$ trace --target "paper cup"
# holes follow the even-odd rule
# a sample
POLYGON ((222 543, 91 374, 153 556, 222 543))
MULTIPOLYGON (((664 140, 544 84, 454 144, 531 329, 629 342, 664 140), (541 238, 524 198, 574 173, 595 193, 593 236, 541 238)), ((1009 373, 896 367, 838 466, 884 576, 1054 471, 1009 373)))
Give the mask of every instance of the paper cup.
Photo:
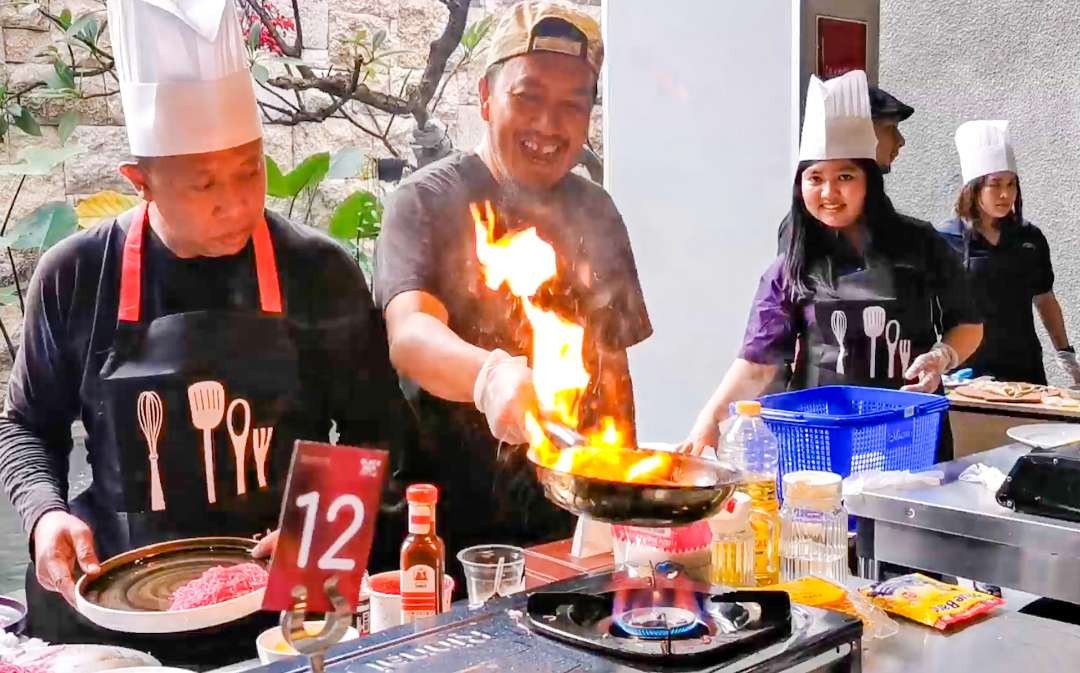
MULTIPOLYGON (((370 592, 370 619, 371 633, 376 633, 380 631, 402 625, 401 604, 400 571, 387 571, 370 576, 369 580, 370 592)), ((451 603, 454 586, 454 579, 445 574, 443 584, 443 605, 448 609, 451 603)))
MULTIPOLYGON (((267 664, 297 656, 299 653, 291 648, 286 641, 280 626, 275 626, 263 632, 256 640, 256 647, 260 663, 267 664)), ((305 621, 304 625, 309 634, 318 634, 324 626, 324 621, 305 621)), ((359 635, 356 629, 350 626, 338 642, 342 642, 357 639, 359 635)))

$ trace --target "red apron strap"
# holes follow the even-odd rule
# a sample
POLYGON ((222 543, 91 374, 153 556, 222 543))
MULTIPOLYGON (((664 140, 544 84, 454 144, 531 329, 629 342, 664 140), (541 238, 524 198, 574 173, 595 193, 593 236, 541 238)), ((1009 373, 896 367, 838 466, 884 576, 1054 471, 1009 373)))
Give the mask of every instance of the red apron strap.
POLYGON ((148 223, 148 204, 144 201, 133 214, 126 237, 123 251, 120 288, 118 318, 119 322, 138 322, 140 318, 141 301, 142 258, 144 231, 148 223))
POLYGON ((265 218, 262 218, 253 231, 252 238, 254 246, 256 267, 261 307, 264 312, 271 313, 282 313, 282 304, 279 279, 273 244, 265 218))
MULTIPOLYGON (((126 236, 122 259, 118 316, 119 322, 139 322, 141 314, 141 302, 142 268, 144 232, 149 223, 148 214, 148 204, 144 203, 134 213, 126 236)), ((282 303, 275 254, 267 223, 264 217, 254 229, 252 236, 255 252, 256 269, 261 309, 268 313, 282 313, 282 303)))

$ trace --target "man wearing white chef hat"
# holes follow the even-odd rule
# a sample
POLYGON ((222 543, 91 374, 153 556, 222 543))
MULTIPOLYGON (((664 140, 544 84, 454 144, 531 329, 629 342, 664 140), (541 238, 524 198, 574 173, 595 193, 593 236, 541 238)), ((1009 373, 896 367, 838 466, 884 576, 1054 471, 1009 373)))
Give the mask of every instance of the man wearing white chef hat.
MULTIPOLYGON (((400 392, 386 350, 385 330, 357 264, 330 238, 265 211, 265 172, 259 119, 242 35, 231 0, 109 0, 109 23, 133 161, 120 168, 147 203, 64 241, 45 253, 30 284, 22 346, 12 373, 4 416, 0 420, 0 480, 28 530, 35 562, 27 579, 31 634, 59 642, 108 642, 116 637, 79 617, 61 600, 74 601, 74 567, 90 575, 100 570, 98 559, 163 540, 208 535, 250 535, 274 526, 295 439, 327 440, 333 422, 343 443, 396 449, 404 418, 400 392), (82 419, 93 480, 87 491, 68 502, 67 464, 72 445, 71 422, 82 419)), ((221 664, 251 655, 233 638, 224 651, 201 652, 202 640, 158 653, 177 662, 221 664)))
POLYGON ((1043 385, 1047 383, 1039 338, 1035 329, 1032 306, 1037 309, 1056 352, 1056 360, 1072 384, 1080 384, 1080 365, 1069 341, 1061 308, 1053 290, 1054 274, 1048 242, 1038 227, 1024 219, 1020 182, 1008 120, 975 120, 960 124, 955 135, 963 183, 956 207, 956 217, 938 225, 937 229, 960 255, 971 283, 977 306, 984 319, 985 335, 979 348, 966 363, 979 375, 990 375, 1004 381, 1017 381, 1043 385))

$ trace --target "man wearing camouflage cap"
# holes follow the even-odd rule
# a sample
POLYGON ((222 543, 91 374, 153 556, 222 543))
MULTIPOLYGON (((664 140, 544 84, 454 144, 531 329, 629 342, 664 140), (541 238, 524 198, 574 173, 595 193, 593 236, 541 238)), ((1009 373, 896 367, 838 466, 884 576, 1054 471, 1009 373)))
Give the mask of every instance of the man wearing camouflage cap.
POLYGON ((591 381, 582 406, 583 430, 604 416, 615 417, 633 441, 634 404, 625 350, 652 334, 627 233, 615 204, 600 186, 571 172, 585 144, 603 58, 599 24, 577 8, 551 1, 526 1, 508 8, 495 28, 479 90, 485 133, 476 151, 453 154, 414 173, 389 199, 377 248, 375 292, 387 318, 391 357, 400 374, 419 385, 419 417, 430 441, 432 478, 441 485, 440 530, 450 554, 472 543, 500 541, 526 544, 567 536, 573 519, 545 501, 521 448, 506 449, 525 442, 524 415, 536 405, 528 356, 532 332, 516 300, 503 288, 494 292, 485 286, 478 261, 470 204, 492 202, 499 221, 497 234, 533 227, 557 251, 558 277, 543 287, 545 307, 586 328, 584 354, 591 381))

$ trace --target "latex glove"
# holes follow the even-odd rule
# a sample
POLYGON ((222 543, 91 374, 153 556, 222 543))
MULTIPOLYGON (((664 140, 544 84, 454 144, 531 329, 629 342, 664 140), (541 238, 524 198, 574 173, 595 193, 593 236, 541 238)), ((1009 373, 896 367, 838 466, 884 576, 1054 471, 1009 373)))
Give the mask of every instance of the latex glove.
POLYGON ((33 535, 36 576, 40 585, 47 590, 60 593, 69 604, 75 606, 75 586, 74 570, 76 562, 83 572, 89 575, 97 574, 100 570, 91 530, 82 520, 64 511, 54 510, 42 515, 34 526, 33 535))
POLYGON ((264 536, 258 539, 256 546, 252 551, 252 557, 258 559, 268 558, 272 557, 277 545, 279 534, 279 528, 269 532, 264 536))
POLYGON ((943 374, 958 366, 960 362, 959 356, 954 348, 940 341, 929 351, 917 357, 904 374, 905 379, 917 381, 915 383, 904 386, 902 390, 915 392, 934 393, 940 388, 943 374))
POLYGON ((526 412, 536 408, 536 397, 532 382, 532 372, 525 357, 512 357, 504 351, 498 349, 491 352, 482 366, 474 385, 473 397, 476 408, 486 416, 491 433, 496 438, 510 444, 526 444, 528 440, 524 419, 526 412))
POLYGON ((1075 353, 1068 350, 1061 350, 1056 352, 1056 359, 1059 366, 1071 379, 1074 385, 1080 385, 1080 364, 1075 353))

